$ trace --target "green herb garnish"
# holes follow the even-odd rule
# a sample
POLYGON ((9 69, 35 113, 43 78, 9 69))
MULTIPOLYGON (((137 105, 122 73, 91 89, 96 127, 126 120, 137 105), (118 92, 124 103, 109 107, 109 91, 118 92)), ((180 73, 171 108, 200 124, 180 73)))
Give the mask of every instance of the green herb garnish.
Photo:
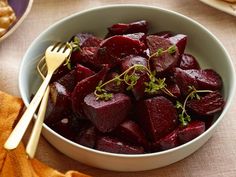
POLYGON ((175 107, 178 109, 182 110, 180 114, 178 115, 179 119, 180 123, 181 121, 182 126, 184 126, 188 125, 188 124, 191 120, 191 118, 189 114, 187 113, 186 108, 187 101, 190 99, 196 99, 200 100, 201 99, 199 95, 196 93, 209 93, 213 91, 209 90, 198 90, 193 86, 189 86, 189 93, 186 97, 183 104, 178 101, 176 101, 176 103, 175 107))

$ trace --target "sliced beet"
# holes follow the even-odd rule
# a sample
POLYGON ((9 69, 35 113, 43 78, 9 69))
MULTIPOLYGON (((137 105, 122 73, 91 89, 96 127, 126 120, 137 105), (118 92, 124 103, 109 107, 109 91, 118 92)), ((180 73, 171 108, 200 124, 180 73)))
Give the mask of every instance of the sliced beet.
POLYGON ((147 21, 143 20, 135 22, 134 22, 126 24, 127 23, 119 23, 115 24, 108 28, 109 34, 109 36, 114 35, 128 34, 133 33, 140 33, 138 32, 147 33, 148 31, 148 25, 147 21))
POLYGON ((97 134, 96 130, 94 126, 90 127, 88 129, 81 131, 79 137, 76 138, 75 142, 82 145, 87 147, 94 148, 95 146, 97 135, 97 134))
POLYGON ((140 65, 147 66, 147 59, 141 56, 130 55, 124 58, 123 59, 123 60, 121 64, 121 71, 123 72, 131 67, 131 66, 136 65, 140 65))
POLYGON ((169 37, 168 39, 172 45, 173 44, 176 45, 178 47, 179 53, 181 56, 184 52, 187 44, 187 36, 183 34, 177 34, 177 35, 169 37))
POLYGON ((113 153, 126 154, 143 154, 144 152, 144 148, 140 146, 136 146, 130 145, 119 140, 114 138, 105 136, 98 139, 96 144, 96 149, 102 151, 113 153))
MULTIPOLYGON (((179 61, 179 53, 177 48, 175 52, 176 53, 171 54, 167 52, 163 52, 160 56, 156 57, 152 57, 150 61, 151 69, 154 70, 158 73, 164 73, 169 71, 174 67, 178 65, 179 61)), ((168 41, 168 39, 163 38, 156 35, 150 35, 146 37, 147 46, 149 47, 150 51, 150 55, 151 55, 158 51, 158 49, 162 49, 164 50, 168 49, 168 48, 173 45, 168 41)))
POLYGON ((187 106, 190 110, 199 115, 213 115, 213 114, 222 110, 224 106, 224 100, 222 96, 218 91, 214 91, 214 92, 209 93, 201 98, 200 100, 196 99, 190 100, 187 102, 187 106))
POLYGON ((79 40, 79 43, 80 47, 97 47, 100 43, 102 41, 101 39, 97 37, 92 34, 88 33, 80 33, 76 34, 76 35, 72 37, 70 41, 73 41, 76 36, 79 40))
POLYGON ((181 92, 183 95, 187 95, 189 92, 189 86, 194 86, 197 90, 198 88, 198 84, 194 76, 190 75, 186 70, 182 70, 181 68, 175 68, 174 73, 174 77, 176 82, 179 87, 181 92))
POLYGON ((180 66, 179 66, 180 68, 185 70, 192 69, 200 69, 200 68, 199 64, 194 56, 190 54, 183 54, 180 61, 180 66))
POLYGON ((131 101, 129 97, 124 94, 120 93, 114 94, 113 95, 112 99, 107 101, 101 100, 97 100, 96 96, 92 93, 87 95, 84 99, 83 109, 85 114, 89 120, 93 123, 98 130, 102 132, 109 132, 113 130, 117 127, 118 127, 121 122, 126 118, 131 107, 131 101))
MULTIPOLYGON (((111 82, 106 85, 105 86, 105 90, 109 91, 107 92, 120 93, 124 93, 126 89, 126 86, 124 82, 122 82, 118 85, 116 81, 112 81, 114 82, 111 82)), ((117 72, 111 72, 109 73, 108 73, 106 77, 106 81, 112 80, 113 79, 120 74, 116 73, 117 72)))
POLYGON ((54 73, 50 81, 50 83, 57 81, 71 71, 67 66, 62 64, 54 73))
POLYGON ((222 85, 222 80, 220 76, 213 70, 211 69, 199 70, 193 69, 187 70, 183 70, 179 68, 176 68, 174 72, 175 79, 177 83, 180 88, 182 93, 186 95, 189 91, 189 86, 193 86, 197 89, 206 90, 204 89, 213 90, 217 90, 221 89, 222 85))
POLYGON ((158 96, 152 98, 140 101, 137 106, 137 115, 139 118, 139 122, 142 127, 153 141, 156 141, 170 132, 176 127, 177 123, 177 113, 175 108, 171 101, 166 98, 162 96, 158 96))
POLYGON ((180 142, 180 143, 184 143, 188 142, 202 134, 205 130, 205 123, 201 121, 195 120, 196 121, 191 121, 188 125, 179 129, 178 134, 178 138, 180 142))
POLYGON ((145 73, 137 73, 137 75, 139 78, 137 81, 137 82, 132 89, 132 92, 136 100, 139 100, 145 97, 146 94, 147 96, 147 93, 145 91, 146 86, 145 83, 148 83, 150 81, 149 76, 145 73))
POLYGON ((50 93, 49 97, 50 97, 49 107, 51 107, 51 109, 50 113, 47 113, 47 115, 45 118, 45 122, 49 124, 50 124, 54 123, 58 121, 64 116, 65 116, 67 111, 71 109, 71 104, 70 95, 68 91, 67 91, 65 87, 57 82, 55 82, 50 85, 50 93))
POLYGON ((116 134, 119 138, 120 139, 126 142, 136 145, 147 146, 147 141, 145 135, 143 131, 138 124, 131 120, 127 120, 121 124, 120 125, 115 131, 116 134))
POLYGON ((67 91, 72 92, 77 82, 77 77, 76 70, 74 69, 70 71, 70 72, 63 76, 59 79, 56 82, 63 86, 64 86, 67 91))
POLYGON ((99 38, 94 36, 89 37, 87 40, 84 41, 81 47, 83 48, 84 47, 98 47, 99 45, 102 41, 103 40, 99 38))
POLYGON ((202 89, 219 90, 222 88, 222 80, 219 74, 214 71, 215 70, 210 69, 206 69, 204 70, 196 71, 194 70, 189 72, 193 72, 190 74, 193 74, 195 77, 198 83, 199 88, 202 89))
POLYGON ((179 86, 174 82, 169 82, 171 81, 167 82, 167 84, 166 88, 169 92, 173 94, 173 96, 177 98, 181 96, 181 92, 179 86))
POLYGON ((95 56, 97 49, 97 47, 85 47, 80 50, 79 50, 72 52, 71 59, 72 65, 82 64, 86 66, 89 66, 91 68, 97 68, 101 66, 96 60, 95 56))
POLYGON ((173 148, 178 146, 179 145, 178 136, 178 128, 176 129, 159 140, 159 142, 161 150, 165 150, 173 148))
POLYGON ((78 82, 86 78, 95 74, 95 72, 88 68, 82 65, 78 64, 76 67, 76 78, 77 82, 78 82))
POLYGON ((99 72, 91 76, 86 78, 79 82, 78 82, 73 91, 71 96, 72 104, 72 108, 74 112, 78 114, 82 117, 84 117, 83 109, 82 108, 84 97, 90 93, 94 91, 99 82, 100 81, 104 79, 106 74, 107 73, 109 68, 105 65, 99 72))
POLYGON ((101 64, 109 64, 109 66, 115 66, 121 62, 124 57, 132 54, 137 55, 142 54, 145 47, 144 43, 138 40, 133 39, 128 37, 122 36, 117 35, 109 38, 105 40, 101 43, 99 49, 98 47, 96 61, 100 63, 101 64))
POLYGON ((130 34, 126 34, 122 36, 128 37, 132 39, 142 41, 140 42, 145 42, 146 38, 146 34, 144 33, 134 33, 130 34))

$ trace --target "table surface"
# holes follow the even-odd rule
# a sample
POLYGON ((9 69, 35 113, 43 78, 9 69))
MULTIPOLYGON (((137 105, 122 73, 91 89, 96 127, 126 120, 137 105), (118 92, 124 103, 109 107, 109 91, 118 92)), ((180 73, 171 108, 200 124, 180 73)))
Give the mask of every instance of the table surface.
MULTIPOLYGON (((236 17, 231 16, 207 6, 199 1, 193 0, 147 0, 135 0, 137 1, 128 0, 59 0, 55 2, 54 0, 35 0, 31 11, 28 17, 14 34, 0 44, 0 90, 19 96, 18 83, 18 75, 21 59, 32 41, 46 28, 58 20, 71 14, 85 9, 105 5, 121 3, 131 3, 151 5, 166 8, 183 14, 199 22, 209 29, 224 45, 232 58, 234 65, 236 65, 236 17)), ((236 101, 234 101, 231 108, 216 130, 213 137, 201 148, 195 153, 183 160, 166 167, 149 171, 132 173, 119 173, 97 169, 84 165, 65 156, 52 147, 43 137, 41 138, 36 156, 38 159, 62 172, 69 170, 77 170, 95 176, 120 176, 124 177, 139 176, 141 177, 146 176, 150 177, 152 176, 167 177, 171 176, 180 177, 202 176, 213 177, 236 177, 236 120, 234 116, 236 113, 236 101)))

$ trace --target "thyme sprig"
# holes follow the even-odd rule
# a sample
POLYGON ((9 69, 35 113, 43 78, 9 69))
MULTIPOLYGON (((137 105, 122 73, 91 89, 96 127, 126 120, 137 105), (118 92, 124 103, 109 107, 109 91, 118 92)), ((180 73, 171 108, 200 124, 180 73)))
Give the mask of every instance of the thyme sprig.
POLYGON ((146 72, 148 76, 150 81, 143 83, 146 85, 145 92, 151 94, 157 93, 158 90, 163 90, 163 91, 171 96, 173 96, 174 95, 170 92, 168 90, 166 87, 165 78, 161 79, 160 78, 156 78, 154 73, 151 72, 147 67, 143 65, 135 64, 123 72, 123 73, 104 83, 101 82, 103 81, 100 81, 94 92, 95 95, 98 101, 98 99, 108 100, 112 98, 112 93, 108 93, 104 88, 106 85, 112 82, 114 82, 118 85, 120 85, 122 81, 123 82, 129 86, 125 89, 127 90, 131 90, 136 85, 138 80, 140 77, 136 74, 138 70, 139 71, 144 71, 146 72))
POLYGON ((178 101, 176 101, 176 105, 175 106, 176 108, 182 110, 180 114, 178 115, 179 119, 180 123, 181 121, 182 126, 184 126, 188 125, 188 124, 191 120, 191 118, 189 114, 187 113, 186 108, 187 101, 190 99, 196 99, 200 100, 202 98, 197 94, 200 93, 209 93, 214 91, 210 90, 198 90, 193 86, 189 86, 189 93, 186 97, 183 104, 178 101))

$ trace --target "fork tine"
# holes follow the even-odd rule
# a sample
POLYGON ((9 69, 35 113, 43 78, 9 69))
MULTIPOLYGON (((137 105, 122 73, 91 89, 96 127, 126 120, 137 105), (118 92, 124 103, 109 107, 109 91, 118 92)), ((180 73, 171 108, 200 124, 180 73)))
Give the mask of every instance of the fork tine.
POLYGON ((59 42, 55 43, 53 46, 52 44, 52 49, 49 51, 53 51, 58 49, 58 45, 59 47, 61 44, 61 42, 59 42))

